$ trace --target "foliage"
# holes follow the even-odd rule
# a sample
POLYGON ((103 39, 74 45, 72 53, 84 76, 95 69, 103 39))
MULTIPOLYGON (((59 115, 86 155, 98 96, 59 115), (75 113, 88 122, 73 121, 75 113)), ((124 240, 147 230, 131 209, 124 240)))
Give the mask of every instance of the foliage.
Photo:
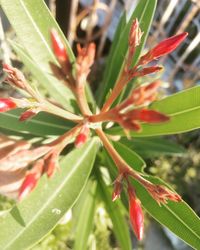
POLYGON ((137 238, 141 239, 143 235, 143 208, 160 223, 168 228, 184 241, 195 249, 200 249, 200 220, 194 212, 168 184, 159 178, 144 173, 146 164, 142 158, 163 155, 183 155, 183 148, 162 138, 153 138, 156 136, 181 133, 199 128, 200 98, 200 87, 195 87, 156 101, 155 94, 159 86, 158 80, 140 85, 134 79, 162 70, 161 66, 148 64, 175 49, 186 37, 185 33, 166 39, 144 55, 141 55, 155 11, 156 0, 141 0, 128 20, 126 14, 122 15, 108 59, 102 83, 96 93, 97 104, 92 97, 88 101, 84 90, 90 91, 86 81, 95 57, 95 43, 90 43, 85 47, 77 46, 77 59, 64 36, 42 0, 0 0, 1 5, 17 35, 19 42, 9 42, 37 82, 46 90, 47 96, 28 83, 21 72, 9 65, 4 65, 4 71, 7 82, 25 93, 24 98, 0 99, 0 126, 4 132, 21 137, 21 141, 11 147, 4 147, 4 154, 0 155, 1 171, 17 168, 27 169, 18 192, 20 201, 15 204, 9 212, 3 214, 0 224, 0 249, 42 249, 51 247, 51 241, 55 240, 55 235, 60 234, 59 228, 67 233, 74 233, 74 239, 63 238, 55 243, 65 250, 63 243, 71 240, 73 249, 83 250, 94 244, 100 248, 102 243, 105 250, 111 247, 108 243, 111 228, 121 249, 128 250, 132 248, 127 217, 129 213, 132 226, 137 238), (71 207, 73 216, 72 224, 53 229, 71 207), (93 115, 87 102, 100 109, 99 113, 93 115), (40 143, 33 143, 30 138, 38 139, 40 143), (117 124, 109 128, 107 121, 117 124), (110 185, 114 182, 113 193, 110 185), (52 141, 45 143, 46 137, 52 141), (42 238, 44 241, 35 246, 42 238), (30 141, 23 145, 25 139, 30 141), (18 108, 24 108, 22 113, 18 108), (72 149, 73 142, 76 149, 72 149))

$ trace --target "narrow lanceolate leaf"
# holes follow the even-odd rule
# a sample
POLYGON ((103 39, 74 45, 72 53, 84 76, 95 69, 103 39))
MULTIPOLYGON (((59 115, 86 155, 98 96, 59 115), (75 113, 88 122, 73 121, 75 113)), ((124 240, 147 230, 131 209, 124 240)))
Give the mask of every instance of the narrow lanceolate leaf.
MULTIPOLYGON (((200 128, 200 97, 199 99, 200 93, 200 87, 198 86, 187 90, 182 91, 178 93, 165 98, 162 100, 153 103, 150 107, 151 108, 163 113, 169 115, 170 121, 158 124, 142 124, 142 130, 140 133, 130 132, 135 137, 153 136, 171 134, 181 133, 189 131, 200 128)), ((123 131, 120 127, 115 127, 115 128, 108 130, 107 133, 125 135, 123 131)))
MULTIPOLYGON (((165 226, 171 230, 175 234, 188 244, 196 249, 199 249, 200 243, 200 220, 196 214, 192 210, 185 202, 175 202, 169 201, 167 204, 160 206, 158 204, 149 194, 143 187, 142 185, 135 181, 133 181, 133 186, 135 187, 136 193, 138 197, 141 201, 143 206, 151 216, 153 216, 157 221, 165 226)), ((146 175, 145 178, 152 182, 156 184, 168 185, 162 181, 158 178, 152 177, 146 175)), ((129 150, 130 151, 126 150, 126 158, 131 159, 133 151, 129 150)), ((111 160, 109 166, 111 168, 111 172, 115 172, 116 167, 111 160)), ((130 166, 134 168, 134 162, 128 162, 130 166)))
POLYGON ((162 155, 168 155, 183 156, 186 154, 186 150, 180 145, 167 139, 155 137, 138 138, 128 139, 124 137, 120 140, 121 143, 125 145, 130 149, 134 150, 137 153, 143 157, 149 158, 156 157, 162 155))
POLYGON ((115 148, 123 159, 131 166, 132 166, 134 170, 141 172, 143 172, 144 167, 145 169, 146 164, 143 160, 137 153, 132 150, 127 146, 119 142, 114 142, 114 146, 115 148))
POLYGON ((0 114, 0 128, 8 129, 14 131, 28 132, 34 135, 40 136, 59 135, 64 133, 72 127, 72 123, 68 121, 46 113, 41 113, 29 120, 23 122, 19 121, 20 114, 22 113, 22 109, 18 110, 14 110, 9 112, 3 113, 0 114))
POLYGON ((99 105, 102 105, 103 102, 110 89, 112 89, 122 69, 126 55, 128 51, 128 38, 131 25, 134 19, 138 18, 141 30, 144 32, 141 42, 140 46, 137 47, 136 52, 133 59, 133 65, 136 63, 144 46, 152 20, 154 13, 157 0, 139 0, 138 4, 130 18, 127 24, 124 27, 124 16, 119 24, 123 26, 123 30, 120 29, 116 32, 121 32, 120 36, 116 35, 116 39, 119 39, 115 45, 116 41, 113 41, 114 45, 114 49, 112 51, 112 56, 109 60, 109 64, 107 64, 108 69, 106 68, 101 87, 100 88, 98 102, 99 105))
POLYGON ((42 178, 37 187, 28 197, 12 209, 9 214, 6 214, 4 218, 1 218, 0 227, 0 249, 11 250, 21 249, 21 250, 30 248, 32 246, 45 236, 49 231, 53 229, 69 208, 71 208, 77 199, 85 185, 91 171, 97 150, 98 140, 94 138, 80 149, 74 150, 61 160, 61 170, 50 180, 45 177, 42 178))
POLYGON ((102 198, 105 202, 105 205, 106 209, 108 212, 113 224, 113 230, 116 237, 119 243, 122 250, 131 250, 131 244, 129 232, 128 224, 125 220, 124 215, 122 212, 122 210, 120 204, 120 202, 122 201, 118 200, 114 202, 112 200, 112 194, 111 190, 107 187, 101 178, 101 177, 98 176, 99 189, 100 189, 101 194, 102 198))
POLYGON ((75 237, 74 250, 85 250, 87 249, 87 245, 88 239, 92 229, 94 217, 95 207, 95 202, 97 186, 97 182, 95 181, 89 181, 87 187, 87 192, 84 197, 84 201, 82 198, 81 200, 81 204, 79 204, 79 215, 77 218, 78 223, 77 224, 76 228, 75 237))
MULTIPOLYGON (((68 54, 71 61, 74 61, 74 56, 67 42, 59 28, 58 25, 53 18, 44 2, 40 0, 0 0, 0 3, 12 26, 16 32, 21 44, 30 57, 36 65, 36 68, 40 68, 46 76, 46 77, 50 79, 49 83, 53 86, 54 84, 57 87, 58 80, 52 76, 51 70, 49 65, 49 61, 50 62, 58 64, 51 48, 50 34, 50 30, 54 27, 58 31, 64 42, 68 50, 68 54)), ((65 87, 65 92, 69 94, 66 97, 66 103, 69 104, 65 107, 70 107, 70 100, 72 96, 69 90, 65 87)), ((57 89, 57 95, 60 95, 61 101, 63 98, 63 94, 57 89)), ((59 101, 59 97, 55 100, 59 101)), ((73 110, 72 106, 70 110, 73 110)))

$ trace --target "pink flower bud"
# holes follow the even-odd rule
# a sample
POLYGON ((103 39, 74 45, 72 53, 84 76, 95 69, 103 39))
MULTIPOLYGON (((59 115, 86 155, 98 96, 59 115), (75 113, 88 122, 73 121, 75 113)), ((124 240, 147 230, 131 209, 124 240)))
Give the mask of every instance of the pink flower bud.
POLYGON ((31 118, 36 115, 39 111, 39 110, 34 109, 30 109, 21 114, 20 119, 19 117, 19 121, 24 121, 31 118))
POLYGON ((19 193, 19 197, 18 195, 19 200, 21 200, 25 198, 34 188, 36 185, 38 181, 38 176, 37 178, 38 174, 36 173, 29 173, 25 178, 20 188, 19 193))
POLYGON ((130 187, 128 187, 129 203, 129 214, 132 227, 138 240, 142 240, 143 236, 144 226, 144 218, 143 214, 140 200, 136 198, 135 191, 130 187))
POLYGON ((168 116, 157 111, 153 110, 142 109, 142 111, 141 109, 138 115, 138 119, 141 121, 147 122, 150 123, 156 123, 165 122, 170 120, 169 116, 168 116))
POLYGON ((57 168, 58 169, 59 169, 58 162, 59 153, 58 151, 54 151, 47 156, 49 157, 45 157, 45 168, 44 172, 46 172, 46 173, 49 178, 53 176, 57 168))
POLYGON ((139 77, 150 74, 158 72, 162 70, 164 68, 160 66, 153 66, 151 67, 143 68, 142 70, 138 71, 133 70, 133 73, 131 69, 129 72, 129 80, 130 80, 134 77, 139 77))
POLYGON ((179 34, 166 39, 162 41, 152 49, 143 56, 141 57, 139 62, 138 65, 143 65, 148 63, 152 61, 153 60, 157 59, 162 56, 166 55, 170 53, 177 48, 182 41, 187 37, 188 33, 186 32, 179 34))
POLYGON ((8 98, 0 98, 0 112, 6 112, 10 110, 14 109, 18 106, 16 104, 12 99, 8 98))
POLYGON ((75 140, 75 146, 76 148, 80 148, 83 144, 85 144, 88 139, 90 130, 88 127, 89 126, 84 126, 81 130, 79 134, 77 136, 75 140))
POLYGON ((44 160, 42 159, 41 159, 37 161, 36 162, 33 167, 27 174, 20 188, 19 192, 18 199, 21 200, 27 196, 35 187, 38 182, 39 178, 40 178, 43 171, 44 164, 44 160))
POLYGON ((53 50, 55 55, 57 58, 59 62, 66 62, 68 60, 68 56, 66 50, 66 49, 59 35, 55 29, 52 29, 50 33, 51 34, 51 38, 53 50))

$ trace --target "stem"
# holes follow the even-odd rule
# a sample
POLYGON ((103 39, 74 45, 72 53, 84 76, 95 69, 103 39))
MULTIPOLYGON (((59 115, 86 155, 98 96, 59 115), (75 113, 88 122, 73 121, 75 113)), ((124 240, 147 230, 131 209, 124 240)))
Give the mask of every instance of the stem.
POLYGON ((75 94, 76 96, 77 102, 82 114, 84 115, 82 116, 87 116, 92 114, 92 113, 89 108, 85 93, 85 89, 84 87, 85 85, 80 86, 82 87, 77 87, 76 90, 75 94))
POLYGON ((124 69, 119 79, 113 89, 111 94, 105 103, 101 111, 101 112, 105 112, 108 111, 111 106, 116 99, 119 95, 121 92, 123 88, 128 82, 126 75, 126 71, 125 73, 124 69))
POLYGON ((108 121, 117 121, 117 113, 114 112, 114 109, 112 109, 106 112, 101 113, 94 115, 88 117, 88 121, 94 123, 108 121))
POLYGON ((125 173, 129 174, 128 173, 133 170, 130 167, 123 159, 114 148, 103 131, 101 129, 97 129, 95 130, 98 135, 103 143, 104 146, 112 158, 116 165, 120 173, 125 173))
POLYGON ((124 176, 129 175, 131 176, 145 187, 145 188, 152 187, 153 184, 145 179, 137 172, 130 167, 118 153, 114 148, 103 131, 101 129, 97 129, 95 130, 98 135, 103 143, 104 146, 108 152, 118 168, 119 174, 123 174, 124 176))
POLYGON ((67 144, 71 138, 76 136, 78 132, 83 124, 81 124, 81 123, 77 125, 73 128, 62 135, 52 142, 47 145, 51 146, 55 146, 59 145, 59 148, 62 149, 66 146, 66 142, 67 144))

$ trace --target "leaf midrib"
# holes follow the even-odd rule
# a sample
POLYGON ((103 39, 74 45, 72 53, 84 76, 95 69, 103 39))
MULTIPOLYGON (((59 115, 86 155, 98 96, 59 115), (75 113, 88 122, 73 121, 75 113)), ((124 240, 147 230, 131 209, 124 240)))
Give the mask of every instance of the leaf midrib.
MULTIPOLYGON (((76 164, 76 165, 73 166, 73 168, 71 168, 71 172, 70 173, 63 181, 60 186, 47 201, 44 206, 42 206, 40 210, 32 218, 27 224, 26 227, 22 228, 19 233, 18 233, 16 237, 14 237, 4 249, 9 248, 15 241, 17 239, 22 235, 27 228, 28 227, 32 224, 37 220, 37 217, 39 217, 52 201, 57 195, 60 191, 65 185, 69 179, 76 171, 79 165, 85 157, 90 150, 93 145, 96 142, 94 141, 93 141, 84 152, 78 160, 76 164)), ((73 207, 73 205, 78 198, 79 197, 77 197, 72 205, 73 207)))
MULTIPOLYGON (((176 218, 190 231, 200 240, 200 236, 192 229, 191 228, 191 227, 186 224, 172 209, 166 205, 164 203, 164 207, 169 211, 170 211, 171 214, 176 218)), ((181 238, 181 239, 185 241, 185 240, 181 238)))
MULTIPOLYGON (((172 113, 167 113, 167 111, 162 112, 166 114, 167 114, 171 117, 185 113, 190 112, 195 110, 200 109, 200 106, 196 106, 191 108, 190 108, 182 110, 183 111, 179 111, 172 113)), ((153 105, 153 108, 158 109, 160 108, 158 107, 154 107, 153 105)))
POLYGON ((34 20, 30 14, 30 12, 29 12, 27 7, 24 3, 23 0, 20 0, 21 5, 27 15, 27 16, 32 24, 32 25, 35 29, 38 34, 43 42, 43 43, 49 52, 49 53, 51 56, 54 62, 55 62, 55 59, 53 53, 50 48, 48 44, 43 36, 43 35, 40 31, 36 24, 35 24, 34 20))
MULTIPOLYGON (((58 125, 50 123, 47 122, 34 119, 31 119, 29 122, 29 124, 34 123, 38 125, 38 124, 41 125, 49 126, 53 128, 60 128, 66 130, 67 130, 68 127, 60 125, 58 125)), ((10 113, 6 113, 2 114, 5 116, 9 116, 15 118, 19 119, 18 118, 18 116, 10 113)))

